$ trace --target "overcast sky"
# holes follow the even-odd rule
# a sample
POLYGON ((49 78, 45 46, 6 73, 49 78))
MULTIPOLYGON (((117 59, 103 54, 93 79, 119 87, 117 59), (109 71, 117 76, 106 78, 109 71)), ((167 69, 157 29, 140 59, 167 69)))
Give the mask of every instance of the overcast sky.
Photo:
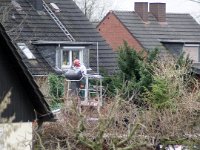
POLYGON ((111 7, 112 10, 134 10, 134 2, 162 2, 166 3, 166 11, 168 12, 185 13, 189 13, 194 17, 200 20, 200 17, 197 16, 200 16, 200 2, 199 4, 191 1, 189 0, 142 0, 144 1, 138 0, 112 0, 113 2, 112 6, 111 7))

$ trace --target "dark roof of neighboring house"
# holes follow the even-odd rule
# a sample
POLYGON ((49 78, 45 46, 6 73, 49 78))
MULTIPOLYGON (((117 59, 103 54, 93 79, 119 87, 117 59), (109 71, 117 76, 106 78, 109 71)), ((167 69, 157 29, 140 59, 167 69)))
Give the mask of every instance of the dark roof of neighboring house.
MULTIPOLYGON (((23 61, 28 67, 30 72, 34 75, 39 75, 46 74, 52 71, 52 69, 45 59, 44 59, 40 53, 31 42, 39 40, 48 41, 69 41, 69 40, 62 31, 44 9, 44 11, 38 11, 26 0, 16 0, 20 5, 22 9, 17 11, 13 8, 11 4, 11 0, 3 0, 0 4, 1 10, 0 8, 1 14, 5 9, 9 10, 8 16, 6 12, 1 22, 7 33, 10 37, 13 43, 20 42, 24 42, 28 45, 32 52, 37 58, 35 61, 26 59, 26 58, 19 50, 19 52, 23 59, 23 61)), ((79 42, 98 42, 99 54, 99 66, 105 68, 108 72, 112 72, 117 66, 115 61, 116 55, 111 49, 105 41, 96 30, 95 28, 83 14, 73 0, 44 0, 49 5, 50 1, 54 3, 62 10, 58 13, 55 13, 56 15, 68 30, 75 40, 79 42)), ((90 66, 94 68, 96 67, 96 46, 95 44, 90 52, 94 59, 91 58, 91 62, 90 66)))
POLYGON ((200 41, 200 26, 194 19, 191 15, 187 14, 167 13, 166 16, 166 22, 158 22, 154 16, 150 13, 148 13, 148 22, 143 22, 136 12, 132 11, 113 11, 110 13, 113 13, 137 40, 141 43, 144 48, 149 50, 151 49, 158 48, 162 50, 166 49, 165 48, 162 44, 162 42, 172 41, 175 42, 183 42, 183 43, 187 42, 191 42, 200 41))
POLYGON ((38 116, 37 116, 39 120, 41 120, 45 121, 53 119, 54 117, 49 107, 49 106, 45 100, 43 95, 39 89, 28 69, 22 61, 22 57, 16 51, 14 46, 11 41, 11 40, 6 33, 6 32, 3 26, 1 24, 0 27, 0 32, 1 42, 3 42, 6 47, 4 47, 4 48, 15 63, 15 68, 18 68, 18 72, 20 72, 20 75, 24 77, 21 78, 23 79, 23 83, 25 82, 27 86, 28 89, 29 87, 29 91, 31 96, 30 100, 38 116))
POLYGON ((99 21, 94 22, 93 20, 92 24, 96 27, 98 26, 99 22, 99 21))

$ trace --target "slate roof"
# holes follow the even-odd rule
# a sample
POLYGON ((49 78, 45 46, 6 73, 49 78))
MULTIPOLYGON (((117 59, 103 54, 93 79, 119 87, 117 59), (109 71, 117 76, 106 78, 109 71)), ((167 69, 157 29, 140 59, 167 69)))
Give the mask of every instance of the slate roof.
POLYGON ((141 19, 134 11, 113 11, 114 14, 122 23, 129 31, 142 45, 145 49, 150 50, 156 48, 158 48, 162 50, 166 50, 165 49, 161 42, 164 41, 183 42, 189 42, 200 41, 200 26, 194 19, 191 15, 187 14, 167 13, 166 16, 166 22, 158 22, 154 16, 150 13, 148 15, 148 19, 149 21, 145 23, 141 19))
MULTIPOLYGON (((36 57, 36 60, 27 60, 25 56, 18 50, 19 53, 23 59, 23 61, 29 69, 32 75, 40 75, 47 74, 53 70, 50 66, 40 53, 31 43, 31 41, 43 40, 44 41, 69 41, 69 40, 45 10, 41 12, 36 11, 30 3, 26 0, 16 0, 21 5, 22 9, 21 11, 17 11, 13 8, 11 4, 11 0, 1 0, 0 7, 1 17, 1 22, 5 28, 7 33, 10 37, 13 43, 22 42, 26 43, 29 47, 29 48, 36 57), (8 8, 9 5, 9 13, 4 13, 4 17, 2 17, 2 13, 6 11, 4 10, 8 8)), ((73 0, 44 0, 49 5, 50 1, 54 3, 60 8, 61 12, 55 14, 68 30, 75 40, 79 42, 98 42, 99 52, 99 66, 105 68, 111 74, 116 68, 116 53, 111 50, 111 49, 105 41, 96 30, 94 25, 86 18, 78 7, 73 0)), ((96 46, 95 44, 90 52, 91 60, 90 67, 96 69, 96 46)))
MULTIPOLYGON (((4 48, 1 44, 3 50, 7 51, 7 52, 12 59, 15 64, 15 67, 22 77, 23 81, 21 80, 20 79, 21 83, 24 83, 29 90, 28 91, 31 96, 31 98, 26 100, 32 101, 31 102, 37 114, 38 120, 43 121, 47 121, 52 120, 52 122, 54 117, 53 115, 48 104, 45 100, 43 95, 39 89, 32 76, 25 65, 22 61, 22 57, 17 52, 15 48, 11 42, 11 40, 6 33, 6 32, 3 26, 1 24, 0 26, 0 32, 1 42, 4 43, 4 48)), ((3 54, 5 53, 3 52, 2 52, 3 54)), ((6 63, 5 65, 7 65, 6 63)))

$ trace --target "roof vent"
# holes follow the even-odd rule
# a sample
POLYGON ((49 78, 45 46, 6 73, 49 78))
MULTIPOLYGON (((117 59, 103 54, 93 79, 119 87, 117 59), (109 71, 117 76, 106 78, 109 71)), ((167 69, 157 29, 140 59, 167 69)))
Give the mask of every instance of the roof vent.
POLYGON ((18 11, 21 11, 22 9, 22 8, 19 3, 14 0, 12 0, 11 3, 14 8, 18 11))
POLYGON ((55 13, 56 12, 60 12, 60 10, 58 6, 54 3, 50 3, 51 6, 55 13))

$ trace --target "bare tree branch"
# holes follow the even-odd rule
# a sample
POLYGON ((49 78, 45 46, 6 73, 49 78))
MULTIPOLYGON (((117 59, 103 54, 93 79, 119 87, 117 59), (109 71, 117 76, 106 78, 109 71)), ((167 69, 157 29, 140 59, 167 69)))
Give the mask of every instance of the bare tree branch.
POLYGON ((108 11, 111 6, 111 2, 110 1, 100 0, 99 1, 95 0, 74 0, 79 7, 85 15, 90 21, 100 21, 108 11))

